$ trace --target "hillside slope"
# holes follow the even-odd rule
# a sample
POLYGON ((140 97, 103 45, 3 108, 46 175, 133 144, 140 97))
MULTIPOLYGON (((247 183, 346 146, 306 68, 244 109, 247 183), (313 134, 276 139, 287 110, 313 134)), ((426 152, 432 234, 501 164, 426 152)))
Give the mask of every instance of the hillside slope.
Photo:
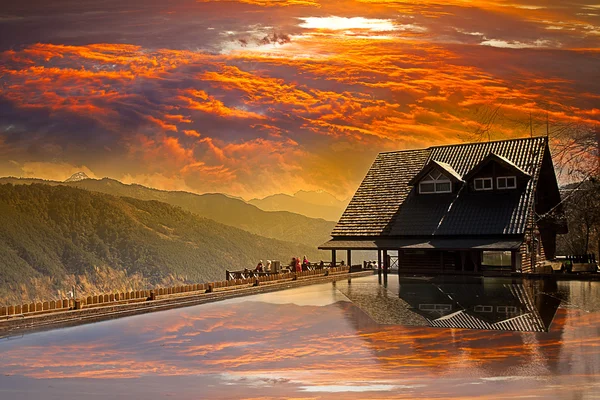
POLYGON ((253 199, 247 202, 265 211, 286 211, 301 214, 313 218, 321 218, 330 221, 338 221, 349 201, 342 201, 338 200, 333 196, 324 192, 317 192, 299 191, 292 196, 285 194, 277 194, 266 197, 262 199, 253 199))
POLYGON ((180 207, 185 210, 221 223, 232 226, 266 237, 316 247, 330 239, 330 234, 336 224, 334 222, 311 218, 289 212, 281 211, 272 212, 264 211, 253 205, 248 204, 241 200, 229 197, 222 194, 205 194, 201 195, 185 192, 162 191, 135 184, 127 185, 113 179, 105 178, 100 180, 86 179, 74 182, 60 182, 29 179, 11 178, 0 178, 0 183, 24 184, 41 183, 51 185, 65 185, 113 195, 130 197, 142 200, 156 200, 180 207))
POLYGON ((315 247, 269 239, 201 217, 164 203, 108 195, 64 186, 2 184, 0 190, 0 296, 7 301, 32 300, 42 298, 50 299, 64 293, 75 284, 79 294, 137 286, 139 287, 170 282, 201 282, 224 278, 224 270, 255 266, 258 259, 278 259, 286 262, 292 256, 306 254, 314 259, 320 257, 315 247))

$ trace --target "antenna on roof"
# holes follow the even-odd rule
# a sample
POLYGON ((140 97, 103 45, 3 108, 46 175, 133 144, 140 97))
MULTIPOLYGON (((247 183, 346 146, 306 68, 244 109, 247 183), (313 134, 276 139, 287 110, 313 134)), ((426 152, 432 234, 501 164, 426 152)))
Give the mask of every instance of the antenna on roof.
POLYGON ((548 137, 549 135, 549 118, 548 111, 546 111, 546 131, 548 137))
POLYGON ((530 110, 530 136, 531 137, 533 137, 533 133, 532 120, 532 115, 530 110))

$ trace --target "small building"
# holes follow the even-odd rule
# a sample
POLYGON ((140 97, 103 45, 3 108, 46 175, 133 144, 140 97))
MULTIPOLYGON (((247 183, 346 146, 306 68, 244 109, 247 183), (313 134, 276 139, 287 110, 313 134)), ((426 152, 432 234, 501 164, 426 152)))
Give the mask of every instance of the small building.
POLYGON ((533 137, 520 139, 430 147, 425 149, 385 152, 378 155, 333 231, 331 240, 318 248, 331 251, 334 262, 337 250, 346 250, 349 264, 352 250, 377 250, 380 262, 387 263, 389 252, 397 252, 399 269, 409 272, 485 273, 485 271, 532 272, 546 260, 554 257, 557 233, 566 233, 566 225, 556 216, 561 214, 560 195, 547 137, 533 137))

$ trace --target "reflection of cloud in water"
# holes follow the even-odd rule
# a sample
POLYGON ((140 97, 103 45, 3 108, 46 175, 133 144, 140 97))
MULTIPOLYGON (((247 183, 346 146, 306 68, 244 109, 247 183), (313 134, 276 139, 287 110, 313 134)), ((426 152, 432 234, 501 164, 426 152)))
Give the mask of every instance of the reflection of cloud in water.
MULTIPOLYGON (((386 385, 368 384, 363 385, 339 385, 317 386, 304 386, 299 388, 302 390, 308 392, 327 392, 331 393, 348 392, 360 392, 383 391, 388 391, 401 389, 402 387, 394 385, 386 385)), ((418 385, 414 387, 422 387, 418 385)), ((409 386, 408 388, 413 388, 409 386)))
POLYGON ((268 293, 228 300, 221 304, 231 304, 251 302, 262 302, 272 304, 294 304, 300 306, 324 306, 333 304, 340 301, 347 302, 351 301, 347 297, 330 284, 323 284, 285 290, 278 292, 268 293))
MULTIPOLYGON (((243 300, 209 304, 28 335, 16 340, 0 341, 0 399, 18 392, 24 398, 37 399, 42 392, 46 397, 79 398, 90 392, 92 398, 125 396, 140 397, 176 396, 183 399, 204 398, 326 398, 333 396, 343 398, 404 398, 495 399, 500 392, 504 397, 533 396, 548 399, 572 399, 575 392, 582 398, 599 390, 600 372, 599 335, 600 313, 560 308, 548 332, 513 332, 434 328, 421 326, 379 325, 352 303, 338 299, 333 285, 317 285, 312 287, 247 298, 243 300), (302 294, 308 298, 307 305, 294 304, 302 294)), ((574 284, 561 289, 561 296, 573 304, 582 303, 587 293, 574 284), (569 289, 581 300, 570 299, 569 289)), ((356 294, 377 281, 370 278, 351 280, 356 294)), ((390 278, 387 296, 397 297, 399 288, 390 278)), ((347 282, 337 282, 336 287, 343 288, 347 282)))

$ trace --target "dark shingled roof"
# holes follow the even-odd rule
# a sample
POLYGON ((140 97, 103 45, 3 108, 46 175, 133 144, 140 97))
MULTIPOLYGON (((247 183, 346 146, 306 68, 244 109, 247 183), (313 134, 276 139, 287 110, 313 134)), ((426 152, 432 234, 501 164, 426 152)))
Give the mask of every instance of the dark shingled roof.
POLYGON ((333 237, 427 236, 480 235, 519 235, 524 234, 534 199, 534 193, 544 153, 548 149, 546 136, 531 138, 433 147, 425 149, 380 153, 377 157, 332 233, 333 237), (456 194, 417 195, 409 183, 431 161, 448 164, 462 178, 492 153, 505 159, 532 177, 523 188, 501 192, 472 193, 463 186, 456 194))

